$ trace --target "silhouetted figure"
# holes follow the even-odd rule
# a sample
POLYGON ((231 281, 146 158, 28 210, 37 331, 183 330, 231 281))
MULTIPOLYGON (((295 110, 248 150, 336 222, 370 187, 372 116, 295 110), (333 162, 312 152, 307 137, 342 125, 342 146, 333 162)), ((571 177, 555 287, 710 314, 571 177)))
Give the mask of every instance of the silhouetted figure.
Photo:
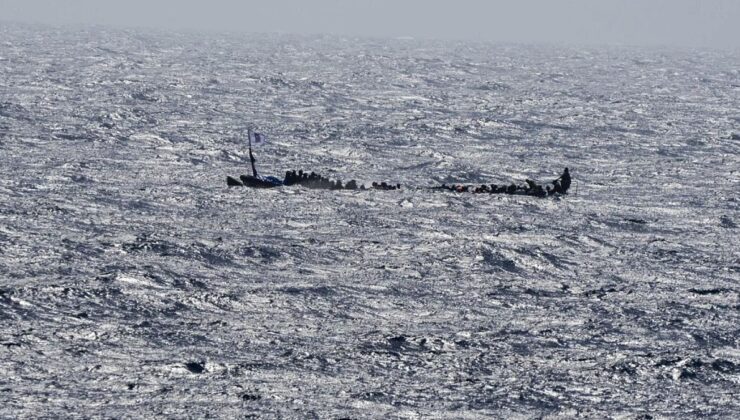
POLYGON ((345 185, 345 189, 351 190, 355 190, 358 188, 355 180, 351 180, 345 185))
POLYGON ((526 181, 529 187, 525 190, 525 194, 539 197, 543 197, 547 196, 547 193, 544 188, 540 185, 535 183, 534 181, 527 179, 526 181))
POLYGON ((562 187, 560 183, 560 181, 556 180, 553 183, 553 193, 557 193, 562 194, 564 193, 562 187))
POLYGON ((562 192, 560 193, 564 194, 567 194, 567 192, 571 185, 571 177, 569 173, 569 169, 566 167, 564 170, 563 174, 557 179, 552 183, 556 183, 559 179, 562 192))
POLYGON ((508 194, 515 194, 518 188, 515 184, 512 183, 507 189, 506 192, 508 194))
POLYGON ((371 187, 373 189, 382 190, 386 191, 399 189, 401 188, 401 184, 391 185, 384 181, 380 183, 376 182, 372 182, 371 187))
POLYGON ((489 193, 490 191, 487 185, 485 185, 485 184, 475 188, 474 193, 480 194, 483 193, 489 193))

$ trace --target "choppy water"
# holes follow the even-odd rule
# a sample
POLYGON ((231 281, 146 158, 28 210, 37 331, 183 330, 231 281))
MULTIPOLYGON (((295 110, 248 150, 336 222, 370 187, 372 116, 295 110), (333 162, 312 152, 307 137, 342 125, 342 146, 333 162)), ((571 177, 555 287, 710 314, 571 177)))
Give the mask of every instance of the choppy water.
POLYGON ((357 418, 604 417, 737 417, 740 412, 740 247, 738 243, 740 167, 740 54, 726 52, 600 48, 587 49, 320 37, 226 36, 4 25, 0 25, 0 317, 0 417, 230 417, 357 418), (249 172, 243 133, 249 123, 271 136, 271 142, 257 151, 259 169, 266 175, 302 168, 345 180, 401 182, 406 188, 399 191, 333 192, 291 188, 271 190, 226 189, 225 176, 249 172), (576 183, 565 199, 443 193, 414 188, 449 182, 482 183, 553 179, 568 165, 576 183))

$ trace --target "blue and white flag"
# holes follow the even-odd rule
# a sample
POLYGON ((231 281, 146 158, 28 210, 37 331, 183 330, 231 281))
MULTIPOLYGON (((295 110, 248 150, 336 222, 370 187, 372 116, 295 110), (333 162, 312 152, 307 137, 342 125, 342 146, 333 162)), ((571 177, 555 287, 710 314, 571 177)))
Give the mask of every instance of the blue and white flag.
POLYGON ((254 132, 250 129, 248 132, 250 145, 258 146, 263 144, 267 142, 267 137, 263 134, 254 132))

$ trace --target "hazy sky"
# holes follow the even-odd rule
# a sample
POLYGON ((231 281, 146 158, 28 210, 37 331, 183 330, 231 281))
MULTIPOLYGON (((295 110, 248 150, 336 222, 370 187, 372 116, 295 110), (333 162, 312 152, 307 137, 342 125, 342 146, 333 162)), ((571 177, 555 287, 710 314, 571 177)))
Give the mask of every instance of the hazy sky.
POLYGON ((257 32, 303 33, 327 33, 391 37, 408 36, 423 38, 476 39, 504 42, 699 46, 740 49, 740 0, 369 0, 59 0, 0 0, 0 21, 44 22, 65 24, 86 23, 122 26, 140 26, 165 28, 257 32))

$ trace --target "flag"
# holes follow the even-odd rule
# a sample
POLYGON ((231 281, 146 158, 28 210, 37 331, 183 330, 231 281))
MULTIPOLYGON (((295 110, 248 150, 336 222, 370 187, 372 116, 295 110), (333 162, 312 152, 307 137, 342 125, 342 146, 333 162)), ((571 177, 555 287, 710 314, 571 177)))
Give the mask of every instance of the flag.
POLYGON ((254 132, 251 130, 248 131, 250 145, 258 146, 263 144, 266 142, 267 138, 264 134, 254 132))
POLYGON ((254 143, 255 145, 259 145, 265 143, 266 141, 266 137, 264 134, 260 133, 254 133, 254 143))

